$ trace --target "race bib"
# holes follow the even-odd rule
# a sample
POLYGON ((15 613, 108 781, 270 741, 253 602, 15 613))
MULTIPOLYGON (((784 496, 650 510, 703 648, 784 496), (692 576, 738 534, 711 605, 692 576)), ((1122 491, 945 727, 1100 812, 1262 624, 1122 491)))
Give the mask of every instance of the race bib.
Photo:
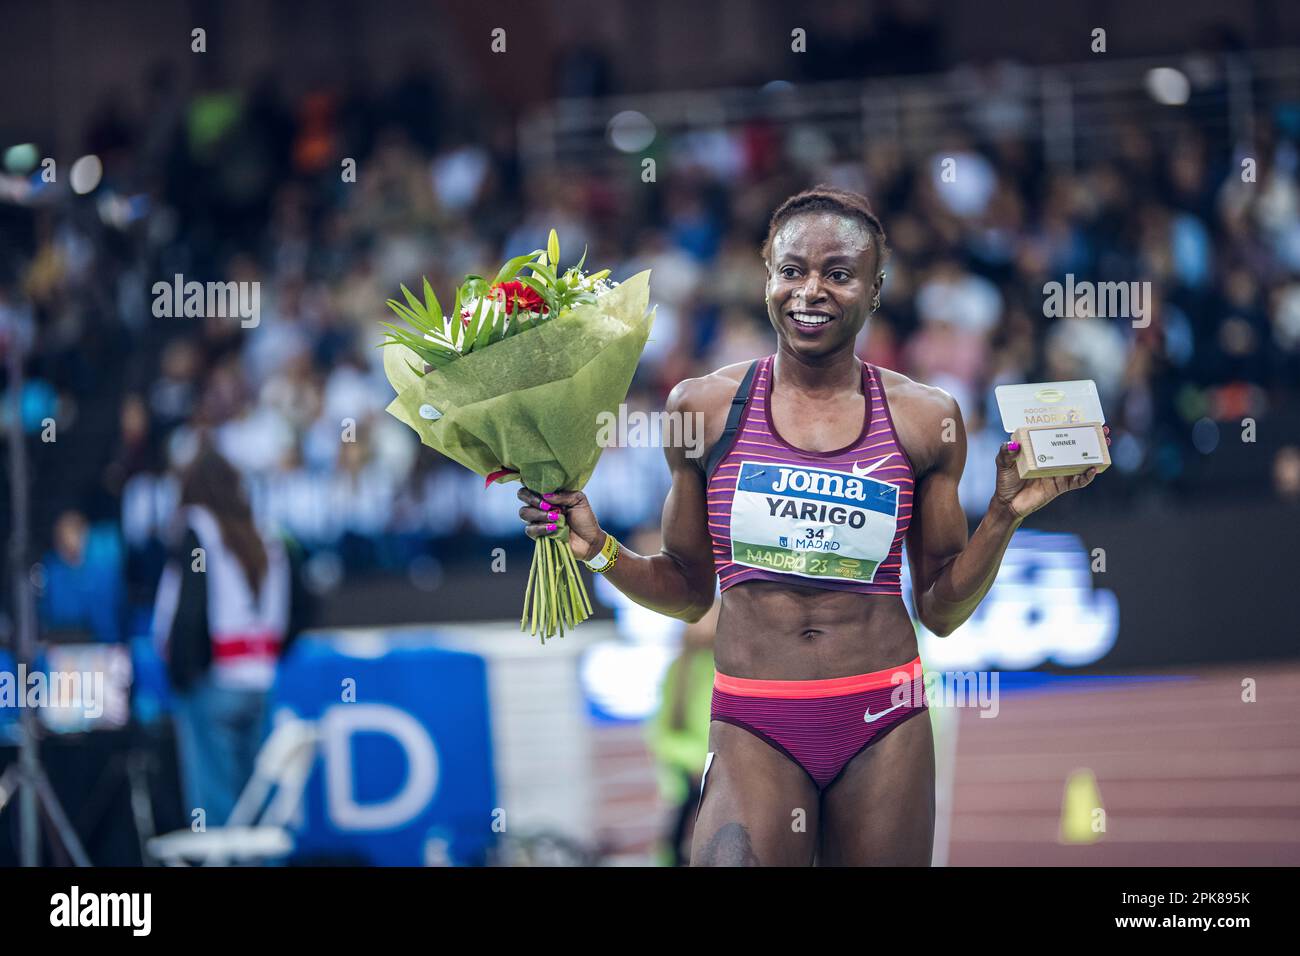
POLYGON ((897 528, 898 486, 865 475, 788 464, 742 461, 731 509, 732 563, 807 577, 871 583, 879 564, 888 557, 897 528))

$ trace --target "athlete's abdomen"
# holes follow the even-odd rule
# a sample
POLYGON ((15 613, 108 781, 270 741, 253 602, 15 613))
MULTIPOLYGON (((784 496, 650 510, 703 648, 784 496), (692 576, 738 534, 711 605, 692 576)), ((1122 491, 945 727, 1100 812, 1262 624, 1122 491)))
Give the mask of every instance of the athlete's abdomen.
POLYGON ((916 628, 900 596, 834 591, 779 582, 757 580, 741 583, 723 593, 714 651, 717 670, 733 676, 758 679, 809 680, 863 673, 890 667, 917 656, 916 628))

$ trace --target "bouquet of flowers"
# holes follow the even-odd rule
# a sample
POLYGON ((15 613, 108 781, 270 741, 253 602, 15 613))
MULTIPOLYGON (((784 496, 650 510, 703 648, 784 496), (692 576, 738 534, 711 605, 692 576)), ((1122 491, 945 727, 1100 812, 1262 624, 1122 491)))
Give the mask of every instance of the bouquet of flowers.
MULTIPOLYGON (((584 487, 602 453, 597 437, 601 412, 615 414, 629 387, 655 315, 648 310, 648 270, 620 283, 609 281, 608 270, 584 274, 585 253, 577 265, 561 272, 558 236, 551 230, 546 248, 507 261, 492 281, 469 274, 457 290, 452 310, 445 313, 426 278, 421 299, 403 285, 404 303, 391 298, 387 304, 406 324, 387 323, 385 371, 397 395, 386 410, 415 430, 424 443, 486 478, 485 484, 518 480, 539 494, 584 487)), ((592 610, 562 517, 555 533, 536 540, 520 626, 544 640, 587 619, 592 610)))

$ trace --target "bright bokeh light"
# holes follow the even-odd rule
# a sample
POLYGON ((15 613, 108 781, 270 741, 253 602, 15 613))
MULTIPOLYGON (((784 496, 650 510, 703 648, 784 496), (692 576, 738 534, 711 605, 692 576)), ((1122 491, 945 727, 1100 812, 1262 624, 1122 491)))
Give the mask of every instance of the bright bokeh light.
POLYGON ((1187 76, 1180 70, 1169 67, 1159 67, 1148 70, 1145 80, 1146 88, 1153 99, 1164 105, 1184 105, 1188 100, 1190 92, 1190 83, 1187 76))
POLYGON ((90 154, 78 158, 72 165, 70 175, 70 181, 73 191, 80 195, 88 194, 98 187, 102 177, 102 163, 97 156, 90 154))
POLYGON ((35 168, 39 157, 36 145, 31 143, 24 143, 11 146, 4 152, 3 165, 5 171, 17 175, 23 175, 35 168))
POLYGON ((652 121, 641 112, 629 110, 616 114, 608 123, 607 134, 612 145, 621 152, 634 153, 645 149, 656 137, 656 129, 652 121))

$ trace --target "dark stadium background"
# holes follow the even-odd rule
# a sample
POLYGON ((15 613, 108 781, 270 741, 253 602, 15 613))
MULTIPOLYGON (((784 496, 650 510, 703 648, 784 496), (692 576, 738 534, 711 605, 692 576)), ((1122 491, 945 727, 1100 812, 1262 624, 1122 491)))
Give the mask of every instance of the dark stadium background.
MULTIPOLYGON (((427 274, 438 289, 542 243, 547 227, 619 278, 649 266, 661 317, 628 404, 656 410, 675 381, 770 350, 757 248, 771 210, 789 194, 823 180, 865 191, 889 233, 895 256, 863 357, 954 390, 972 435, 970 472, 988 472, 1000 432, 990 401, 995 382, 1097 378, 1114 437, 1115 466, 1086 493, 1056 503, 1031 526, 1071 532, 1108 555, 1104 581, 1122 607, 1118 643, 1093 669, 1183 668, 1259 660, 1288 676, 1290 715, 1296 706, 1295 544, 1300 528, 1300 7, 1283 2, 1076 3, 834 2, 803 9, 782 2, 363 3, 54 3, 0 3, 0 149, 30 142, 65 175, 80 155, 99 156, 104 172, 93 194, 20 189, 33 172, 0 171, 0 348, 25 347, 24 421, 33 472, 31 561, 50 553, 59 516, 80 512, 114 576, 119 639, 143 633, 159 572, 168 462, 196 422, 217 430, 252 482, 292 516, 295 497, 321 502, 289 522, 307 551, 323 628, 508 618, 531 550, 506 504, 486 514, 482 487, 383 414, 387 396, 375 349, 387 296, 427 274), (1042 285, 1069 272, 1099 281, 1153 281, 1158 302, 1151 327, 1044 317, 1042 285), (173 276, 262 282, 261 325, 152 317, 149 288, 173 276), (650 118, 653 141, 621 152, 608 123, 626 110, 650 118), (975 176, 957 199, 936 188, 936 163, 951 155, 975 176), (1160 102, 1152 71, 1173 68, 1191 84, 1185 103, 1160 102), (483 573, 494 547, 510 553, 508 576, 483 573), (341 444, 336 434, 344 417, 356 418, 359 441, 341 444), (189 52, 193 26, 206 28, 207 53, 189 52), (359 182, 340 181, 341 159, 356 159, 359 182), (793 29, 806 29, 809 53, 790 52, 793 29), (42 419, 58 421, 57 442, 40 441, 42 419), (332 511, 343 500, 376 502, 372 510, 332 511), (507 52, 490 52, 494 28, 506 28, 507 52), (657 182, 641 181, 643 158, 656 159, 657 182), (1245 418, 1255 420, 1256 441, 1240 441, 1245 418), (1257 163, 1255 182, 1240 178, 1245 158, 1257 163)), ((609 476, 591 493, 617 534, 657 521, 664 486, 658 458, 612 448, 609 476)), ((1293 725, 1267 777, 1293 795, 1300 770, 1293 725)), ((1296 860, 1295 813, 1280 818, 1281 859, 1296 860)), ((977 519, 981 500, 977 474, 963 500, 977 519)), ((0 537, 11 527, 5 472, 0 537)), ((614 127, 636 140, 636 117, 614 127)))

